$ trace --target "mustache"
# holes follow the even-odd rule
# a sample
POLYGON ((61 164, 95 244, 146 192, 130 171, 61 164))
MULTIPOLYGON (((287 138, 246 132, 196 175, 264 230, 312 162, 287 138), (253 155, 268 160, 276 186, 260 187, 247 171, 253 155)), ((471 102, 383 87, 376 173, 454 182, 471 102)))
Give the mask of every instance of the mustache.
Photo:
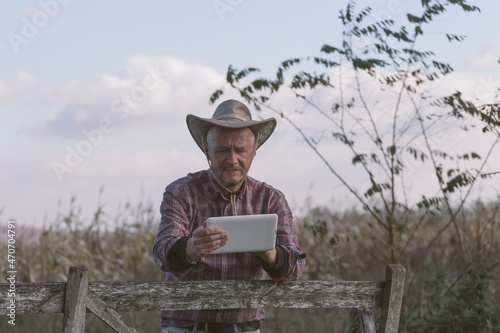
POLYGON ((226 165, 224 167, 223 165, 222 171, 243 171, 243 170, 240 166, 236 166, 226 165))

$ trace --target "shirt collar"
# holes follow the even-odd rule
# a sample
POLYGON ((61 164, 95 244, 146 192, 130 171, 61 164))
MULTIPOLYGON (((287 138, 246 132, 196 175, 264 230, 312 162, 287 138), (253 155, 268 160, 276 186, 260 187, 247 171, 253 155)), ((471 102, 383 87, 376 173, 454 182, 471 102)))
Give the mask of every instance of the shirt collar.
MULTIPOLYGON (((206 171, 208 179, 208 182, 204 185, 206 186, 205 190, 209 195, 212 198, 217 197, 215 196, 219 195, 225 200, 229 201, 229 198, 226 197, 219 188, 216 184, 212 176, 210 168, 204 171, 206 171)), ((248 175, 246 176, 236 196, 236 198, 241 198, 247 191, 246 186, 247 188, 247 183, 248 175)))

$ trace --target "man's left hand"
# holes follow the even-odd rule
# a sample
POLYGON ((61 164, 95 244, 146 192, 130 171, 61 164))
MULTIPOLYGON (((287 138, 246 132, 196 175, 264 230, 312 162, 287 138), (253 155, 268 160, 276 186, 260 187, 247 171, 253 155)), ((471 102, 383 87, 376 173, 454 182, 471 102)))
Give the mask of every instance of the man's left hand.
POLYGON ((266 251, 256 252, 256 253, 266 264, 270 266, 274 266, 276 264, 277 258, 277 251, 275 247, 274 249, 266 251))

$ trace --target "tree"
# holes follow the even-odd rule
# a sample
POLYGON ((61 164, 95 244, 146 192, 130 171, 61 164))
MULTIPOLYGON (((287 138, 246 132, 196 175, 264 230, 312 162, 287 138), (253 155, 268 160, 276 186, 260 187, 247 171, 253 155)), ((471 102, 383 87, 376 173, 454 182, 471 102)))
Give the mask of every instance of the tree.
MULTIPOLYGON (((471 191, 480 181, 496 176, 495 172, 484 172, 484 168, 500 138, 499 103, 479 104, 466 100, 458 90, 452 94, 435 95, 437 83, 451 74, 454 70, 450 64, 439 61, 433 51, 419 49, 419 43, 426 35, 426 30, 436 18, 450 11, 479 12, 479 8, 468 4, 466 0, 421 0, 421 13, 407 13, 407 23, 398 26, 392 19, 372 20, 370 7, 357 11, 354 2, 349 2, 339 17, 343 25, 342 42, 340 46, 322 45, 321 55, 304 58, 293 58, 283 61, 272 78, 255 77, 259 71, 255 66, 239 70, 229 66, 226 79, 227 85, 213 93, 211 100, 213 104, 228 88, 236 89, 243 98, 261 112, 275 113, 294 128, 330 171, 357 200, 373 220, 374 241, 379 245, 378 261, 397 263, 403 261, 405 253, 430 215, 446 213, 447 220, 441 222, 440 229, 427 244, 417 267, 423 267, 427 253, 446 229, 453 228, 458 245, 463 269, 467 268, 474 259, 476 250, 471 245, 473 240, 466 234, 457 217, 471 197, 471 191), (485 133, 484 139, 488 146, 483 155, 465 148, 455 152, 444 150, 436 135, 446 133, 450 136, 459 131, 473 132, 479 124, 485 133), (352 166, 368 181, 359 186, 359 178, 353 179, 343 174, 333 158, 325 152, 325 144, 336 140, 338 149, 349 154, 352 166), (408 181, 419 175, 429 184, 416 201, 411 198, 408 181), (283 109, 276 100, 285 100, 291 96, 295 99, 293 111, 283 109), (295 119, 315 128, 312 134, 295 119), (431 177, 424 170, 432 170, 431 177)), ((442 36, 450 42, 462 42, 466 36, 447 33, 442 36)), ((409 273, 411 287, 419 269, 409 273)))

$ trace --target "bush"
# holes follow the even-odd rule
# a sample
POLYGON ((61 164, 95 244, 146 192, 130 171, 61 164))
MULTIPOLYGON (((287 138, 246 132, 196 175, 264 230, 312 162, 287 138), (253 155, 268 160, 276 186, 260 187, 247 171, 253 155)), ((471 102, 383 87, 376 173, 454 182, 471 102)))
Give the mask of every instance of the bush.
POLYGON ((490 282, 492 277, 489 273, 491 262, 484 260, 479 253, 465 273, 454 278, 441 267, 426 267, 431 273, 431 277, 425 283, 424 295, 425 305, 406 318, 407 331, 412 332, 500 332, 500 311, 491 298, 491 289, 490 282))

